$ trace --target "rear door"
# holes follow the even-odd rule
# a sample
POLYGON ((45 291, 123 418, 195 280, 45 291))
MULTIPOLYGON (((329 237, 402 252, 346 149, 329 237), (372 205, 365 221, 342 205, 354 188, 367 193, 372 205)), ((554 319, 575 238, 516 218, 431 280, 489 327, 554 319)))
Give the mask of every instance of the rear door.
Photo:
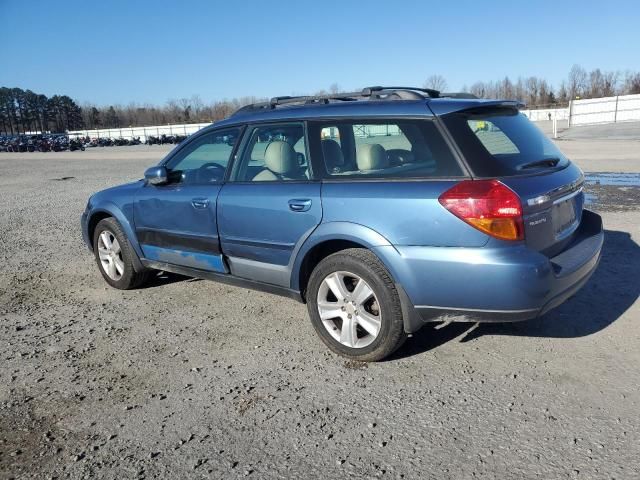
POLYGON ((304 124, 298 122, 255 126, 248 129, 242 155, 238 156, 230 181, 223 186, 218 199, 218 220, 221 246, 233 275, 273 284, 288 287, 290 279, 290 265, 295 248, 315 229, 322 219, 322 208, 320 194, 321 182, 311 180, 304 124))
POLYGON ((580 224, 584 200, 582 171, 568 160, 555 145, 531 122, 514 107, 477 107, 476 108, 443 116, 443 120, 463 154, 475 178, 498 178, 518 194, 521 199, 524 213, 525 239, 528 246, 551 256, 561 251, 572 239, 580 224))
POLYGON ((168 159, 165 165, 168 170, 169 183, 162 185, 145 185, 138 190, 134 204, 134 219, 137 237, 145 258, 153 261, 219 272, 227 272, 221 256, 217 222, 217 200, 230 159, 239 140, 241 128, 228 128, 194 136, 168 159))

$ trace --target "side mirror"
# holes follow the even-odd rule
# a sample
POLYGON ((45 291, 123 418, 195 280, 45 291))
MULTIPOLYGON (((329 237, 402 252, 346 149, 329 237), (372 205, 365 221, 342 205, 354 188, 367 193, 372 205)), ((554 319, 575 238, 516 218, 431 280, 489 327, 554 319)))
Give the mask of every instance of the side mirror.
POLYGON ((167 169, 163 166, 155 166, 147 169, 144 174, 145 182, 152 185, 162 185, 168 183, 168 174, 167 169))

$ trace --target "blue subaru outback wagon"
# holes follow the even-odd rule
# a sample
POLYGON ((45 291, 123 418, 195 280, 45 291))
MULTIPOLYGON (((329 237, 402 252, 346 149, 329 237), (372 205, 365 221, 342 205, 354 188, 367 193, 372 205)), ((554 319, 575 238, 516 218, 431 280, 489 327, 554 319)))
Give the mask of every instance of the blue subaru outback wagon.
POLYGON ((393 353, 409 335, 431 321, 503 322, 535 318, 562 303, 585 284, 598 265, 603 239, 601 217, 583 208, 583 174, 521 113, 517 102, 475 99, 463 94, 441 94, 433 90, 397 87, 371 87, 358 92, 316 97, 277 97, 268 102, 243 107, 232 116, 192 135, 157 165, 148 169, 143 180, 101 191, 91 197, 82 218, 82 233, 105 280, 114 288, 129 289, 142 285, 152 272, 159 270, 219 281, 291 297, 307 303, 311 321, 321 339, 335 352, 362 361, 377 361, 393 353))

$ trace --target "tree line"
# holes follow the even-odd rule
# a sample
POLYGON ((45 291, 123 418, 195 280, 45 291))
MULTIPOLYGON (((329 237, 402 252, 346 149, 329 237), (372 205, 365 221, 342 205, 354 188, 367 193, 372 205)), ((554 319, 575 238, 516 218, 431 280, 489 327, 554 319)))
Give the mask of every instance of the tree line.
POLYGON ((198 95, 194 95, 189 98, 171 99, 161 106, 150 104, 131 103, 125 106, 119 105, 103 106, 87 103, 82 105, 82 115, 84 127, 88 129, 109 128, 119 128, 133 126, 146 126, 191 123, 208 123, 220 120, 227 117, 239 108, 248 104, 264 101, 267 99, 254 97, 244 97, 205 103, 198 95))
MULTIPOLYGON (((544 107, 565 106, 571 99, 608 97, 617 95, 640 94, 640 72, 628 71, 624 73, 617 71, 603 71, 597 68, 589 72, 579 65, 573 65, 566 79, 556 88, 546 80, 535 76, 524 78, 520 77, 513 82, 508 76, 501 80, 485 82, 476 82, 468 86, 463 86, 462 91, 471 93, 481 98, 499 98, 524 101, 529 108, 544 107)), ((442 75, 432 75, 426 81, 424 86, 442 91, 447 91, 447 81, 442 75)))
MULTIPOLYGON (((266 100, 258 97, 243 97, 206 103, 197 94, 189 98, 172 99, 161 105, 131 103, 125 106, 119 105, 99 106, 88 102, 80 106, 67 95, 55 95, 51 97, 18 88, 0 87, 0 132, 11 134, 34 132, 58 132, 83 129, 114 128, 189 123, 209 123, 226 118, 237 109, 245 105, 266 100)), ((625 72, 593 70, 588 72, 579 65, 574 65, 565 79, 556 88, 546 80, 535 76, 513 80, 507 77, 501 80, 485 82, 476 82, 461 89, 482 98, 501 98, 525 101, 529 107, 544 107, 565 106, 570 99, 591 98, 640 93, 640 72, 625 72)), ((431 75, 423 86, 447 92, 447 79, 440 75, 431 75)), ((328 90, 320 90, 317 94, 341 92, 338 84, 332 84, 328 90)))
POLYGON ((0 87, 0 132, 11 134, 52 131, 53 132, 62 132, 66 130, 71 130, 83 127, 82 109, 69 97, 65 95, 55 95, 49 98, 42 94, 38 94, 30 90, 15 88, 0 87))

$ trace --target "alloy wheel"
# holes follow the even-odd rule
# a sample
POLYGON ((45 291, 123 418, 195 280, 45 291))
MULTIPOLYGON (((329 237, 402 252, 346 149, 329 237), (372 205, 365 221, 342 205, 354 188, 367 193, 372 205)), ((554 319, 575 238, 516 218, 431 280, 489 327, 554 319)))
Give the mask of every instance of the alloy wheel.
POLYGON ((117 282, 122 276, 124 274, 125 268, 120 244, 114 234, 108 230, 104 230, 99 234, 97 247, 100 261, 102 268, 109 278, 117 282))
POLYGON ((330 274, 323 280, 318 291, 317 302, 318 311, 323 324, 326 329, 333 338, 341 344, 351 348, 363 348, 371 344, 378 336, 382 323, 382 317, 378 300, 373 290, 366 281, 354 273, 343 271, 338 271, 330 274))

